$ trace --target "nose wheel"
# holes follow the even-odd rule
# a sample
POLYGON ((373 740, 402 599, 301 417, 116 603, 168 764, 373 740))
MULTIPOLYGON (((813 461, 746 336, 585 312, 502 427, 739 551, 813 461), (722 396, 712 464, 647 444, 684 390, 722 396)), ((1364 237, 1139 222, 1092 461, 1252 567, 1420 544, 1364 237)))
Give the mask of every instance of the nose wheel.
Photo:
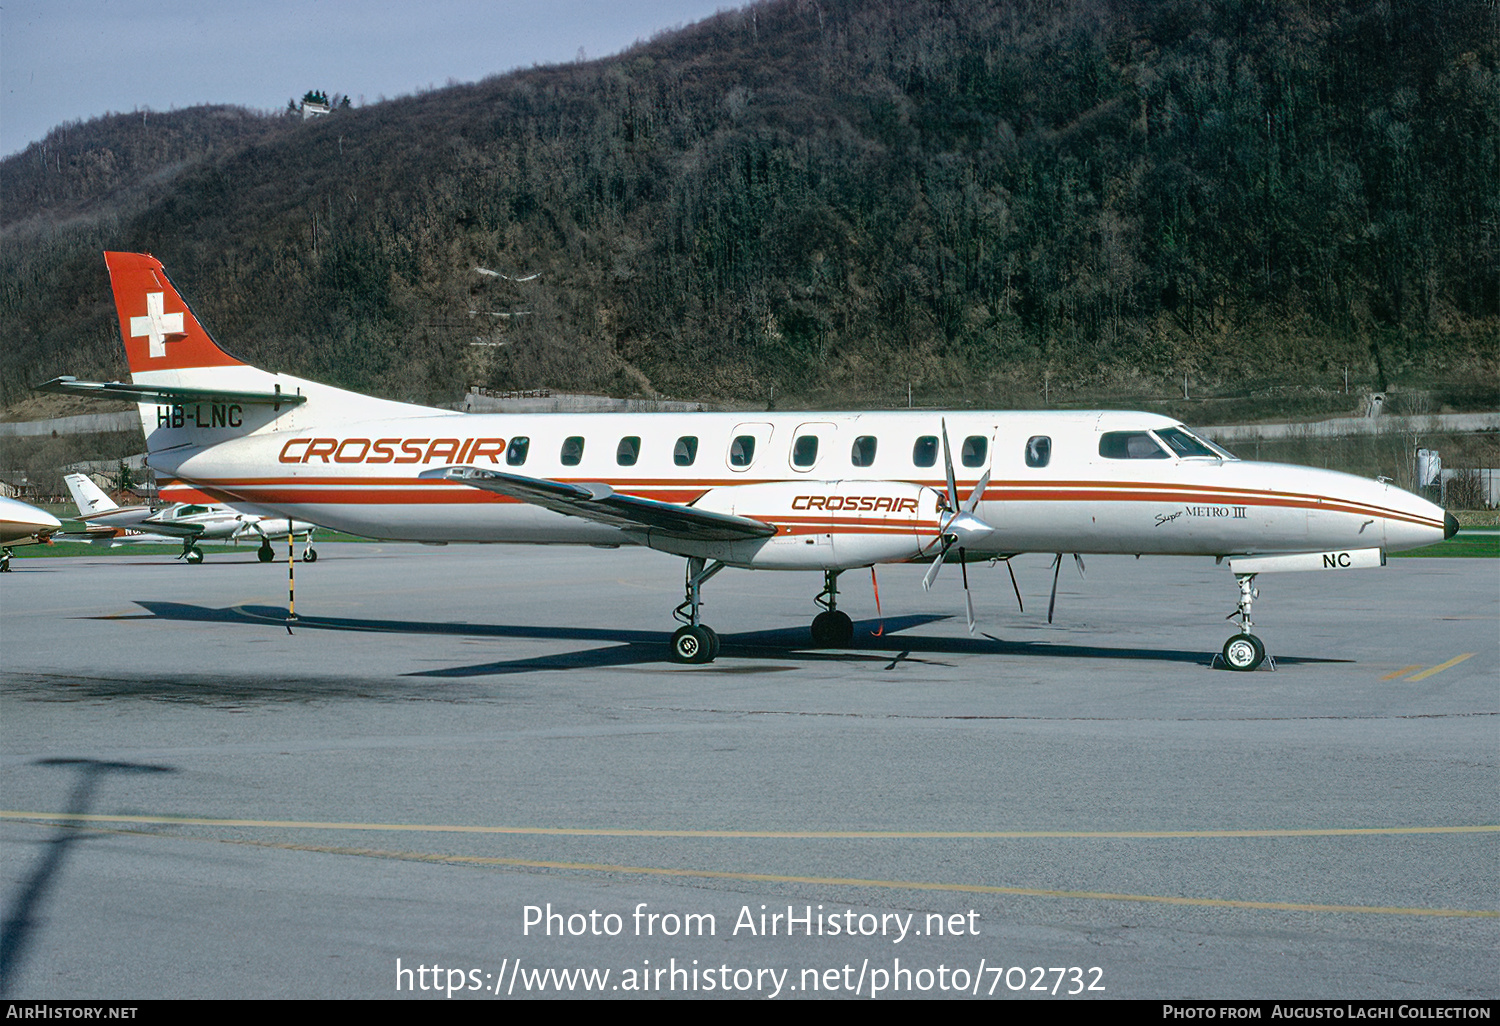
POLYGON ((1265 649, 1262 641, 1254 634, 1239 634, 1229 639, 1223 647, 1222 656, 1227 668, 1238 671, 1250 671, 1256 669, 1265 659, 1265 649))

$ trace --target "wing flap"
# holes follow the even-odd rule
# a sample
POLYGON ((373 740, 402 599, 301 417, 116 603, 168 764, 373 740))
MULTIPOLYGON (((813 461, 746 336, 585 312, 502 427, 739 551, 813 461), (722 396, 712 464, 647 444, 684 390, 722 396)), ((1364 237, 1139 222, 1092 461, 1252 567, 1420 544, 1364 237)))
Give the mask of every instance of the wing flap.
POLYGON ((777 533, 775 526, 748 518, 699 510, 692 507, 616 493, 608 484, 559 482, 467 466, 452 466, 421 472, 420 479, 455 481, 555 511, 628 530, 647 530, 689 541, 739 541, 770 537, 777 533))

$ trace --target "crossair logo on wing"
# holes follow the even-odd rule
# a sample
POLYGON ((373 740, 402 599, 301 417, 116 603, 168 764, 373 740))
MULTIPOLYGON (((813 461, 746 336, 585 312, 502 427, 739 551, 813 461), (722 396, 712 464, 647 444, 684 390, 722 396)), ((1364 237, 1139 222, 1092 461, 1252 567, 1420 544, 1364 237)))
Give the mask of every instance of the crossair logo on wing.
POLYGON ((327 463, 354 464, 427 464, 436 460, 446 463, 475 463, 486 458, 493 464, 498 464, 506 449, 506 438, 394 438, 357 438, 295 438, 285 443, 278 457, 282 464, 304 464, 317 460, 327 463))

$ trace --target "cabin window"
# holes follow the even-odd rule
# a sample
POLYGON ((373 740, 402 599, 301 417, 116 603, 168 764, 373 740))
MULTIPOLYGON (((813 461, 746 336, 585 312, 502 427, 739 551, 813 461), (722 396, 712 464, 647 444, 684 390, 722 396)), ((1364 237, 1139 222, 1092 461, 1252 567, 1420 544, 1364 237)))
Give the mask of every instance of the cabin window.
POLYGON ((874 463, 877 447, 877 439, 873 436, 860 436, 854 440, 851 452, 851 463, 857 467, 869 467, 874 463))
POLYGON ((694 464, 698 447, 698 438, 694 436, 683 436, 678 439, 674 448, 674 465, 679 466, 690 466, 694 464))
POLYGON ((618 466, 634 466, 639 458, 640 446, 640 436, 626 436, 621 439, 617 447, 616 458, 618 466))
POLYGON ((915 466, 923 468, 933 467, 937 459, 939 441, 937 436, 921 436, 916 441, 913 448, 913 462, 915 466))
POLYGON ((798 437, 793 445, 792 456, 793 465, 800 468, 809 468, 815 464, 817 459, 819 440, 817 435, 804 435, 798 437))
POLYGON ((1100 438, 1099 451, 1101 456, 1111 459, 1164 459, 1169 458, 1168 454, 1148 432, 1117 431, 1103 433, 1100 438))
POLYGON ((560 461, 564 466, 577 466, 581 461, 584 449, 584 438, 580 436, 570 436, 564 440, 561 448, 560 461))
POLYGON ((526 461, 529 449, 529 437, 523 436, 518 436, 511 439, 506 451, 506 461, 508 465, 517 466, 523 465, 526 461))
POLYGON ((1047 436, 1032 436, 1026 444, 1025 459, 1027 467, 1037 468, 1046 467, 1050 461, 1051 439, 1047 436))
POLYGON ((984 465, 987 453, 987 439, 983 436, 970 436, 965 439, 961 451, 961 462, 965 467, 976 468, 984 465))
POLYGON ((1184 429, 1176 428, 1158 429, 1155 433, 1178 457, 1200 457, 1219 458, 1219 454, 1212 449, 1204 442, 1184 429))
POLYGON ((755 449, 755 437, 750 435, 735 436, 731 444, 729 455, 730 465, 734 467, 749 467, 753 461, 755 449))

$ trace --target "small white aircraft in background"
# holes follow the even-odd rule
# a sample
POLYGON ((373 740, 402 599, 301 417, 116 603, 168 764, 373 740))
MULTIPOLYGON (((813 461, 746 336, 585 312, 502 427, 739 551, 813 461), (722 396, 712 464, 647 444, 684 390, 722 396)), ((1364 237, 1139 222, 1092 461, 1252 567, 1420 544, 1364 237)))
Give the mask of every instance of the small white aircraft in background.
POLYGON ((719 651, 718 635, 701 621, 701 586, 725 567, 823 572, 812 641, 822 647, 846 647, 854 637, 851 619, 836 608, 840 573, 883 563, 931 563, 924 584, 931 585, 945 561, 964 564, 1033 552, 1065 553, 1196 555, 1227 561, 1239 585, 1238 630, 1222 648, 1227 666, 1252 671, 1266 656, 1249 620, 1256 574, 1281 570, 1341 570, 1384 565, 1386 551, 1428 546, 1457 532, 1457 520, 1426 500, 1381 482, 1313 468, 1242 461, 1169 417, 1133 412, 917 411, 859 413, 465 414, 379 399, 249 366, 217 346, 149 254, 105 253, 132 381, 100 383, 61 377, 38 388, 63 394, 126 397, 139 403, 151 464, 166 496, 178 488, 367 536, 419 542, 505 542, 646 546, 686 559, 686 587, 670 652, 678 662, 710 662, 719 651))
POLYGON ((178 503, 155 510, 145 505, 120 507, 88 477, 79 473, 65 475, 65 480, 89 535, 96 540, 109 542, 180 541, 184 547, 180 557, 191 563, 200 563, 204 557, 199 541, 237 541, 259 538, 258 559, 268 563, 275 558, 270 540, 299 534, 306 536, 302 560, 313 563, 317 557, 312 541, 315 525, 297 521, 242 513, 225 506, 212 504, 178 503))
POLYGON ((52 535, 61 531, 61 523, 57 518, 43 510, 18 500, 7 497, 0 497, 0 556, 0 572, 9 572, 13 547, 48 543, 52 535))

